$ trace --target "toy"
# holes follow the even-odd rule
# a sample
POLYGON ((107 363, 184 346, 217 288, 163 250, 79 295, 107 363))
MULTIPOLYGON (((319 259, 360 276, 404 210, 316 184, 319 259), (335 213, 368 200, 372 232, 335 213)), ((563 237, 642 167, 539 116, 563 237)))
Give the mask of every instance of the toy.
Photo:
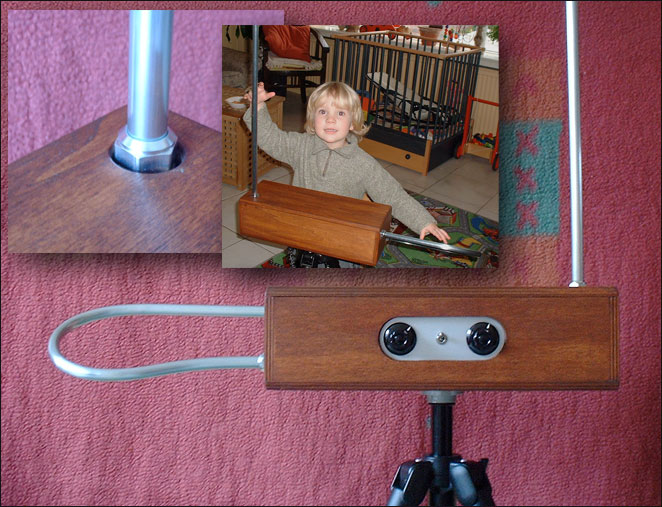
POLYGON ((491 105, 498 108, 499 104, 495 102, 481 99, 469 95, 468 97, 464 127, 464 132, 462 140, 455 150, 455 157, 459 158, 466 153, 472 144, 477 144, 491 149, 488 157, 481 153, 476 153, 476 155, 488 158, 493 170, 496 171, 499 165, 499 130, 497 126, 496 136, 492 136, 491 133, 486 136, 482 134, 476 134, 469 142, 468 136, 471 112, 473 102, 477 102, 491 105))
POLYGON ((495 145, 495 139, 494 134, 490 133, 486 135, 484 134, 475 134, 473 137, 472 142, 479 145, 488 147, 493 149, 495 145))
POLYGON ((369 111, 374 110, 375 106, 375 102, 371 99, 369 91, 363 90, 357 90, 357 94, 361 97, 361 107, 363 115, 363 121, 366 122, 368 121, 368 115, 369 111))

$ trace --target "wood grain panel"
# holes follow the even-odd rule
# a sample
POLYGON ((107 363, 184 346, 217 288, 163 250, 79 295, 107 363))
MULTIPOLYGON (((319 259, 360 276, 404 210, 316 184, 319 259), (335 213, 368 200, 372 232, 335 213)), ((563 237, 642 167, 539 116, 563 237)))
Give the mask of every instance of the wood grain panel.
POLYGON ((617 292, 612 288, 481 288, 417 289, 393 288, 280 288, 267 290, 265 323, 266 329, 266 387, 278 389, 525 390, 592 389, 614 389, 618 387, 618 337, 617 292), (491 317, 498 320, 506 329, 507 339, 501 354, 487 361, 398 361, 390 359, 381 351, 378 341, 379 332, 385 322, 396 316, 474 316, 491 317))
POLYGON ((8 240, 9 252, 44 253, 221 253, 221 196, 222 188, 221 157, 222 148, 221 133, 174 113, 169 112, 169 125, 178 137, 185 152, 183 163, 179 167, 168 172, 156 174, 136 173, 117 167, 109 157, 109 150, 122 126, 126 124, 126 108, 121 108, 10 164, 8 168, 9 187, 8 240))
POLYGON ((391 206, 330 194, 265 180, 258 184, 258 198, 254 199, 250 191, 239 200, 239 231, 240 235, 312 251, 362 264, 375 266, 386 241, 380 236, 381 229, 388 230, 391 218, 391 206))

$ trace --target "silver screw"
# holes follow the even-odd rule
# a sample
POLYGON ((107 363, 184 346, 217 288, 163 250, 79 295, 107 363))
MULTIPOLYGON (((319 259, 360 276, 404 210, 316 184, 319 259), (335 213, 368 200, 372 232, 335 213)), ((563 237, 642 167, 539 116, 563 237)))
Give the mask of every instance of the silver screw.
POLYGON ((442 332, 440 332, 437 336, 436 341, 441 345, 445 344, 448 340, 448 338, 446 334, 442 332))

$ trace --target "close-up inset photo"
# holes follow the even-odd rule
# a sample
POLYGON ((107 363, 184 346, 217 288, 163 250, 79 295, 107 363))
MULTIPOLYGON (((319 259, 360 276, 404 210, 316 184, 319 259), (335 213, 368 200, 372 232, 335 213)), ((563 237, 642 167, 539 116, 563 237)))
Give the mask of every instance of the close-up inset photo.
POLYGON ((8 66, 8 185, 8 246, 11 253, 221 253, 221 178, 220 71, 222 11, 108 10, 11 10, 8 15, 9 41, 8 66))
POLYGON ((222 267, 267 268, 497 268, 499 264, 499 31, 497 25, 228 25, 223 27, 222 68, 223 110, 223 198, 222 267))

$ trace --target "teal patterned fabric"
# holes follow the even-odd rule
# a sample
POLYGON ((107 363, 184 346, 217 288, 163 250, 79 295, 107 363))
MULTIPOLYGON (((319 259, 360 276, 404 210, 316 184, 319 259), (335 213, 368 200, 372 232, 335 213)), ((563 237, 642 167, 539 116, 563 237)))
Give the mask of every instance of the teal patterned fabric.
POLYGON ((540 120, 538 121, 504 122, 500 132, 500 227, 501 235, 506 236, 557 235, 559 230, 559 141, 562 128, 561 120, 540 120))

